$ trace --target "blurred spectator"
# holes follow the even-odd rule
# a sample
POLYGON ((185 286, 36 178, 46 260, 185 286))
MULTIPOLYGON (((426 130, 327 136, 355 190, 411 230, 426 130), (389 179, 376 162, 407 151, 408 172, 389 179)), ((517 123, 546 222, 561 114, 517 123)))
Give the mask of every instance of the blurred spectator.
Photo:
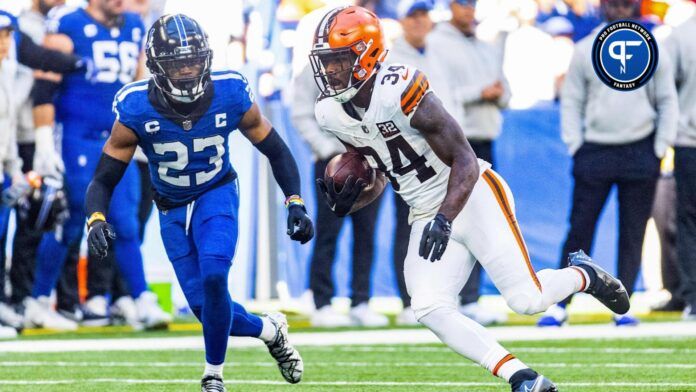
MULTIPOLYGON (((452 19, 447 22, 439 23, 428 37, 428 47, 441 62, 445 64, 445 74, 452 92, 454 102, 464 108, 463 122, 459 121, 476 156, 493 164, 493 140, 498 137, 501 131, 502 118, 500 110, 507 106, 510 96, 510 88, 503 74, 502 66, 503 62, 502 53, 493 46, 478 39, 475 34, 476 24, 474 16, 476 0, 453 0, 450 4, 452 19)), ((468 281, 461 293, 461 312, 483 325, 504 321, 504 315, 496 313, 482 307, 478 304, 481 267, 477 262, 468 281)))
MULTIPOLYGON (((562 137, 573 157, 573 172, 574 184, 570 226, 561 256, 561 266, 567 266, 567 255, 580 249, 591 252, 598 217, 612 188, 616 185, 618 189, 619 215, 618 276, 630 294, 632 294, 640 267, 643 241, 647 222, 650 216, 660 169, 660 160, 675 139, 678 114, 678 103, 669 59, 662 58, 652 79, 645 87, 631 91, 617 91, 603 84, 592 68, 591 49, 596 33, 578 42, 561 94, 561 119, 562 137)), ((603 7, 608 22, 633 18, 637 0, 603 0, 603 7)), ((551 307, 539 321, 539 325, 560 325, 568 318, 563 303, 551 307)), ((638 319, 629 314, 613 316, 617 326, 638 324, 638 319)))
POLYGON ((589 0, 556 0, 551 2, 548 7, 542 7, 536 21, 541 24, 554 17, 562 17, 568 20, 572 24, 573 28, 572 38, 575 43, 592 32, 601 22, 598 10, 593 5, 589 0))
MULTIPOLYGON (((310 287, 313 293, 316 310, 311 319, 312 326, 336 327, 352 325, 373 326, 383 326, 388 324, 388 319, 383 315, 373 312, 368 305, 370 294, 370 280, 374 251, 374 233, 380 200, 374 202, 350 216, 353 227, 353 237, 351 299, 351 308, 349 316, 336 312, 331 305, 331 299, 334 295, 334 285, 332 277, 332 271, 336 253, 337 241, 344 219, 336 216, 326 203, 322 195, 317 190, 317 201, 316 234, 311 262, 310 277, 310 287)), ((293 74, 291 93, 291 117, 293 125, 309 145, 312 150, 315 161, 314 174, 316 178, 322 178, 326 167, 331 158, 345 151, 344 147, 337 138, 320 129, 314 117, 314 105, 320 91, 314 80, 312 71, 308 63, 293 74)), ((332 7, 324 7, 305 16, 298 24, 296 42, 300 43, 295 47, 293 56, 307 56, 316 27, 321 19, 332 7)))
POLYGON ((694 256, 696 252, 696 65, 696 14, 688 20, 674 30, 667 43, 668 53, 674 65, 676 83, 681 111, 675 148, 674 173, 677 190, 677 251, 681 275, 681 295, 687 305, 683 317, 688 320, 696 320, 696 260, 694 256))

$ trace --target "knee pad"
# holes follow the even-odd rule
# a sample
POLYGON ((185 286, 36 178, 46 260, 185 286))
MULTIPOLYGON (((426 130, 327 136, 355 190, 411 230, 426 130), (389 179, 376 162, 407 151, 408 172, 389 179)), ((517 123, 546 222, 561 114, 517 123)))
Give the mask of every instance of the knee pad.
POLYGON ((519 314, 532 315, 543 311, 541 293, 538 295, 531 295, 527 293, 515 293, 515 294, 506 299, 508 306, 515 312, 519 314))

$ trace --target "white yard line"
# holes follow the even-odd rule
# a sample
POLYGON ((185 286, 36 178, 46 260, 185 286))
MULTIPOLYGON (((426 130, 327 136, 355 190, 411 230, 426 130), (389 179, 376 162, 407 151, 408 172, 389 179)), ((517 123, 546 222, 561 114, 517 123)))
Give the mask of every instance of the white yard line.
MULTIPOLYGON (((583 325, 558 328, 516 327, 498 327, 489 329, 499 341, 533 341, 555 339, 562 340, 596 338, 618 338, 677 337, 696 336, 696 322, 678 322, 676 323, 645 323, 636 327, 617 328, 612 325, 583 325)), ((52 340, 5 341, 0 342, 0 354, 6 352, 61 352, 84 351, 113 351, 199 349, 203 348, 202 336, 190 337, 140 338, 52 340)), ((351 331, 335 332, 310 332, 290 333, 291 341, 298 346, 345 346, 360 345, 437 343, 440 341, 427 329, 395 329, 389 330, 351 331)), ((230 338, 229 347, 258 347, 263 345, 258 339, 248 338, 230 338)))
MULTIPOLYGON (((82 362, 60 361, 0 361, 0 367, 65 367, 69 368, 80 367, 155 367, 169 368, 180 367, 200 367, 202 362, 82 362)), ((306 364, 307 367, 428 367, 462 368, 460 367, 480 367, 476 364, 465 360, 453 362, 360 362, 324 361, 306 364)), ((566 363, 562 362, 546 363, 539 363, 529 362, 529 366, 549 369, 558 368, 636 368, 687 369, 696 369, 696 364, 692 363, 592 363, 566 363)), ((226 362, 226 366, 239 367, 277 367, 276 363, 269 361, 260 362, 226 362)))
MULTIPOLYGON (((132 379, 110 378, 103 378, 99 379, 41 380, 26 381, 22 380, 0 380, 0 385, 44 385, 96 383, 107 384, 111 383, 124 384, 196 384, 200 380, 186 379, 132 379)), ((358 381, 308 381, 301 384, 307 386, 377 386, 381 387, 390 386, 398 387, 403 386, 446 387, 467 387, 486 386, 498 387, 504 384, 500 382, 427 382, 367 381, 362 382, 358 381)), ((557 384, 562 387, 664 387, 675 388, 696 387, 696 383, 662 382, 575 382, 557 384)), ((248 380, 224 380, 227 385, 287 385, 287 383, 280 381, 248 380)))
MULTIPOLYGON (((591 353, 614 354, 667 354, 682 353, 687 354, 696 353, 696 349, 686 348, 629 348, 607 347, 597 346, 599 347, 561 347, 557 348, 551 347, 515 347, 511 350, 515 352, 538 353, 557 353, 561 354, 570 353, 591 353)), ((355 346, 333 347, 314 347, 313 351, 330 351, 353 352, 400 352, 404 353, 413 352, 451 352, 452 350, 446 347, 399 346, 401 347, 385 346, 376 345, 374 346, 355 346)))

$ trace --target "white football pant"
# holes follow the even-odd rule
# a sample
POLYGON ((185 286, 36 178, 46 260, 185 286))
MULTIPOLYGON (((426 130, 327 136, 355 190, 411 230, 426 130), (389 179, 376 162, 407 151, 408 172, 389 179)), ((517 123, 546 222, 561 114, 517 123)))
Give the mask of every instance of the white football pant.
POLYGON ((535 273, 514 214, 515 208, 513 196, 505 181, 490 168, 481 174, 464 208, 452 223, 452 233, 446 249, 440 260, 432 262, 419 256, 418 251, 423 230, 430 220, 418 220, 413 222, 404 271, 407 288, 412 300, 412 307, 417 319, 433 331, 441 340, 455 351, 487 368, 496 375, 509 379, 512 373, 504 370, 516 370, 523 365, 501 347, 485 329, 458 312, 458 294, 468 279, 474 264, 477 259, 514 312, 525 314, 533 314, 541 312, 570 295, 586 288, 586 277, 579 269, 572 267, 559 270, 546 269, 535 273), (504 364, 514 364, 514 369, 502 369, 504 364))

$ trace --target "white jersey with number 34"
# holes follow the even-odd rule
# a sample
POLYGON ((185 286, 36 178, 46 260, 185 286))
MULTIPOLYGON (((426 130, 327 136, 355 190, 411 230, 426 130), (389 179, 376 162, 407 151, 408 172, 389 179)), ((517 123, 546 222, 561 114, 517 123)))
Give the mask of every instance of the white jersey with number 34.
MULTIPOLYGON (((383 64, 376 77, 369 107, 361 117, 351 103, 342 104, 331 98, 320 99, 316 104, 315 113, 319 125, 325 130, 332 133, 344 143, 353 147, 366 158, 372 167, 385 173, 394 188, 411 208, 410 221, 431 217, 437 212, 446 194, 450 168, 439 159, 420 132, 409 124, 418 105, 425 95, 432 93, 426 76, 416 68, 400 64, 383 64)), ((479 160, 482 171, 491 166, 485 162, 479 160)))

